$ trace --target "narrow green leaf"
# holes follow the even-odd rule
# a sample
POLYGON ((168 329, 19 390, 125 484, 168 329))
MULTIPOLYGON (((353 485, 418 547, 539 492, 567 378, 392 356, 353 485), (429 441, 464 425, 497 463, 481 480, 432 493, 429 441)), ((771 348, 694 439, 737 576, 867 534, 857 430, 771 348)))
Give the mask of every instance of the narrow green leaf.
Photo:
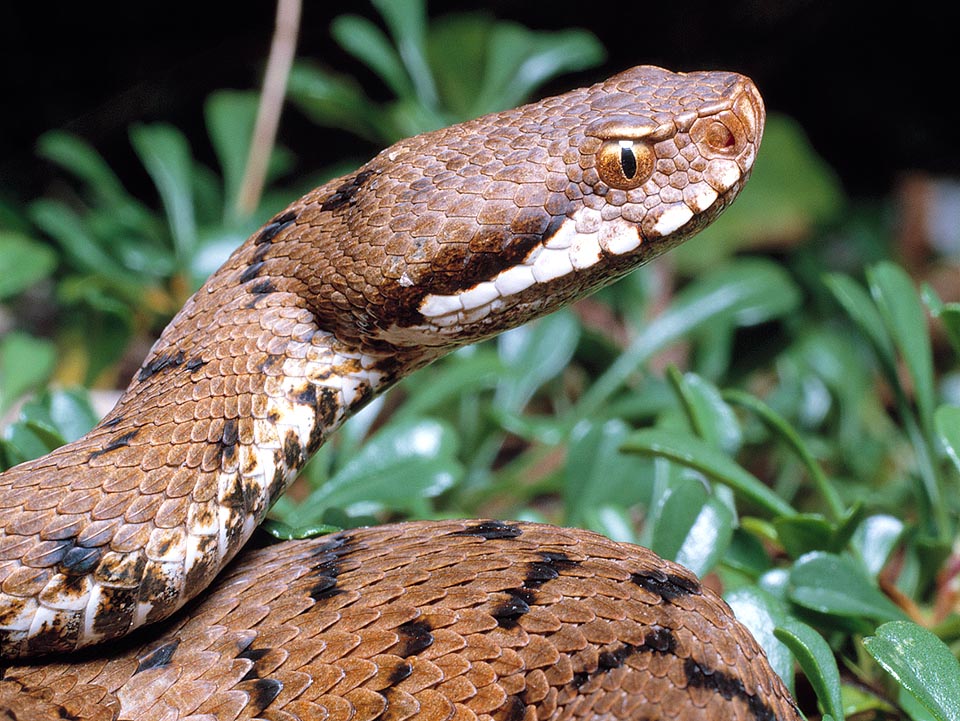
POLYGON ((775 635, 775 629, 782 626, 786 621, 786 612, 783 603, 771 594, 755 586, 747 586, 725 594, 724 598, 733 610, 737 619, 746 626, 766 653, 771 666, 792 692, 794 687, 793 658, 789 650, 775 635))
POLYGON ((207 131, 219 162, 223 177, 224 207, 230 212, 234 210, 237 197, 244 175, 257 112, 258 98, 254 93, 222 90, 210 94, 205 103, 204 110, 207 131))
POLYGON ((18 399, 26 393, 40 386, 48 379, 54 368, 56 359, 56 348, 50 341, 39 339, 21 332, 9 332, 0 339, 0 417, 18 399))
POLYGON ((889 515, 877 514, 864 519, 853 534, 852 541, 864 563, 868 572, 872 577, 876 577, 881 571, 906 530, 906 526, 901 520, 889 515))
POLYGON ((729 405, 725 402, 717 388, 711 383, 695 373, 682 374, 671 366, 668 370, 668 378, 679 396, 691 427, 696 434, 710 445, 729 454, 734 454, 739 450, 742 443, 742 433, 739 422, 729 405))
POLYGON ((960 407, 947 405, 942 405, 935 410, 934 417, 934 422, 937 434, 940 438, 949 457, 956 467, 960 471, 960 407))
POLYGON ((90 145, 79 137, 63 131, 50 131, 41 136, 37 143, 38 154, 66 169, 86 184, 101 201, 111 205, 126 203, 129 199, 127 193, 119 179, 101 155, 90 145))
POLYGON ((955 721, 960 718, 960 664, 947 647, 935 634, 912 622, 901 621, 884 624, 878 628, 875 636, 863 640, 864 647, 887 672, 926 709, 940 721, 955 721))
POLYGON ((102 247, 100 241, 91 234, 81 218, 74 210, 62 202, 48 199, 39 199, 29 205, 29 214, 34 223, 60 245, 71 264, 80 271, 95 274, 107 274, 122 278, 127 276, 125 270, 102 247))
POLYGON ((292 518, 284 519, 288 524, 299 526, 319 523, 327 508, 341 508, 353 515, 373 513, 385 508, 424 515, 429 512, 428 500, 448 489, 462 477, 463 469, 456 459, 457 437, 453 429, 444 423, 429 419, 412 419, 399 423, 390 424, 371 438, 360 451, 302 504, 292 518))
POLYGON ((330 28, 331 35, 346 51, 365 64, 383 80, 386 85, 399 97, 409 96, 414 92, 410 79, 403 70, 403 64, 396 50, 387 37, 376 25, 364 17, 353 15, 341 15, 333 19, 330 28))
POLYGON ((824 277, 824 283, 849 316, 859 327, 873 345, 886 367, 890 369, 895 369, 893 342, 876 307, 865 290, 855 281, 848 276, 837 274, 829 274, 824 277))
POLYGON ((583 395, 570 414, 573 422, 598 412, 612 395, 652 356, 664 347, 710 323, 733 323, 737 325, 752 325, 786 314, 798 305, 800 297, 796 284, 784 270, 773 262, 759 259, 740 259, 704 276, 687 287, 677 295, 670 307, 646 326, 623 353, 594 383, 583 395))
POLYGON ((844 618, 863 619, 878 622, 906 619, 906 615, 876 587, 863 566, 847 557, 821 552, 812 552, 798 560, 790 571, 790 599, 801 606, 822 613, 834 615, 844 618))
POLYGON ((438 101, 437 91, 427 58, 426 46, 427 20, 426 8, 424 0, 371 0, 374 6, 383 18, 394 40, 404 65, 416 91, 417 96, 421 104, 429 108, 436 108, 438 101))
POLYGON ((503 366, 507 371, 498 384, 493 405, 501 412, 518 412, 528 403, 540 387, 563 371, 568 365, 576 348, 580 335, 580 325, 571 312, 563 311, 542 318, 536 323, 526 324, 502 334, 497 339, 497 347, 503 366))
POLYGON ((0 230, 0 262, 4 268, 0 277, 0 300, 11 297, 25 290, 51 274, 56 266, 57 258, 55 253, 47 246, 19 233, 0 230))
POLYGON ((947 303, 943 302, 932 287, 927 283, 923 283, 921 291, 922 298, 932 316, 940 320, 943 325, 944 330, 955 354, 960 355, 960 303, 953 302, 947 303))
POLYGON ((885 262, 868 269, 867 274, 871 292, 886 326, 905 363, 912 382, 914 395, 923 427, 928 431, 931 427, 935 392, 934 387, 932 353, 925 314, 913 282, 902 268, 892 263, 885 262))
POLYGON ((811 451, 795 429, 782 416, 761 400, 747 393, 731 389, 723 394, 724 400, 742 406, 757 415, 767 428, 796 455, 806 468, 819 492, 826 502, 834 519, 838 520, 844 515, 844 506, 837 491, 830 482, 811 451))
POLYGON ((163 203, 178 259, 182 268, 187 268, 197 245, 197 232, 193 193, 193 161, 189 145, 184 135, 173 126, 161 123, 131 127, 130 136, 132 145, 155 185, 163 203))
POLYGON ((588 525, 586 515, 594 507, 616 505, 626 508, 651 498, 649 461, 631 454, 621 453, 620 448, 629 435, 631 429, 624 422, 615 419, 602 423, 585 421, 577 426, 571 435, 567 451, 567 463, 563 473, 566 514, 565 522, 575 526, 588 525))
POLYGON ((825 719, 829 716, 841 721, 845 718, 841 694, 841 682, 839 670, 831 648, 819 633, 809 626, 788 616, 774 631, 774 636, 789 648, 799 663, 816 694, 825 719))
POLYGON ((637 431, 627 439, 623 446, 624 450, 668 459, 699 471, 712 480, 727 486, 747 500, 757 505, 773 516, 790 516, 796 514, 795 510, 758 479, 724 454, 711 447, 701 440, 658 429, 637 431))
POLYGON ((378 144, 386 144, 399 139, 393 126, 384 116, 382 109, 367 97, 352 78, 336 75, 324 69, 302 62, 295 62, 288 80, 288 95, 301 110, 315 123, 325 126, 341 128, 378 144))

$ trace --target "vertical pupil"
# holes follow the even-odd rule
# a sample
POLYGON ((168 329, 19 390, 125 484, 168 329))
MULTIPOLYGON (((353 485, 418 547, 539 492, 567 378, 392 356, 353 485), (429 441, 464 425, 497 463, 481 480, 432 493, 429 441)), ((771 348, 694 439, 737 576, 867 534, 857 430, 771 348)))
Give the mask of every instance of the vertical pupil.
POLYGON ((622 170, 625 178, 632 179, 636 176, 637 170, 637 159, 631 146, 621 145, 620 150, 620 161, 622 170))

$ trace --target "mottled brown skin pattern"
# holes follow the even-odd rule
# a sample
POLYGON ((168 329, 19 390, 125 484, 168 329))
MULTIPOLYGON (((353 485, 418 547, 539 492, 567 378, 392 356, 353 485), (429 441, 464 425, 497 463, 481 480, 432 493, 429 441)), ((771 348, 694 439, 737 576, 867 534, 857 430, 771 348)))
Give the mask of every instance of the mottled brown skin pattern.
POLYGON ((85 438, 0 475, 0 654, 0 718, 329 719, 479 718, 507 721, 577 717, 797 719, 797 711, 756 645, 725 605, 685 571, 645 551, 579 531, 481 521, 385 526, 247 552, 205 593, 306 459, 349 414, 404 375, 457 347, 525 322, 589 293, 697 232, 731 202, 749 174, 763 127, 763 105, 749 80, 731 73, 676 74, 640 66, 591 87, 397 143, 354 173, 316 189, 274 217, 215 273, 165 330, 115 409, 85 438), (528 268, 542 275, 524 285, 505 284, 494 301, 458 301, 462 292, 493 288, 504 272, 528 268), (468 310, 451 318, 435 311, 452 302, 468 310), (18 667, 12 659, 40 655, 37 665, 18 667), (558 257, 576 271, 554 274, 558 257), (64 653, 131 635, 68 657, 64 653))
POLYGON ((257 550, 246 555, 244 566, 227 572, 214 591, 158 635, 71 661, 11 668, 0 685, 0 704, 44 701, 61 713, 50 718, 110 719, 122 707, 122 718, 298 719, 508 721, 584 718, 753 720, 800 719, 780 680, 771 671, 761 650, 720 598, 702 587, 690 572, 639 547, 615 543, 596 534, 541 525, 484 521, 418 522, 347 531, 318 539, 257 550))

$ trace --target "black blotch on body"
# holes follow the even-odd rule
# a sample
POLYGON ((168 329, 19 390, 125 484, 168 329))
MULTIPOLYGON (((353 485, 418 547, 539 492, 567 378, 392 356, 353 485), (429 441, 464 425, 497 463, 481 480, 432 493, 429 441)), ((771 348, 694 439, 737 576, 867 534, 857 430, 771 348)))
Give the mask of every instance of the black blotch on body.
POLYGON ((400 625, 397 629, 399 636, 395 653, 403 658, 419 653, 432 645, 434 641, 431 626, 425 621, 413 621, 400 625))
POLYGON ((776 715, 769 705, 759 696, 748 693, 742 681, 720 670, 706 669, 693 659, 686 659, 683 666, 688 687, 704 688, 719 694, 726 700, 738 698, 745 702, 753 717, 759 721, 776 721, 776 715))
POLYGON ((139 371, 138 380, 142 382, 162 371, 178 367, 183 364, 185 360, 185 356, 182 350, 174 354, 162 353, 156 356, 139 371))
POLYGON ((107 453, 130 445, 130 441, 137 435, 139 429, 135 429, 112 440, 103 448, 90 452, 89 459, 97 458, 107 453))
POLYGON ((461 530, 452 532, 451 535, 460 536, 477 536, 489 540, 516 538, 522 535, 522 530, 517 526, 494 520, 490 520, 471 525, 461 530))
POLYGON ((249 288, 249 292, 256 295, 264 295, 276 292, 277 289, 271 280, 267 279, 258 282, 249 288))
POLYGON ((655 594, 668 601, 679 597, 690 595, 698 595, 702 592, 699 583, 675 574, 672 574, 657 570, 639 572, 631 574, 630 580, 635 584, 655 594))
POLYGON ((106 428, 112 428, 116 426, 121 423, 124 419, 124 415, 119 415, 109 420, 105 421, 101 425, 101 427, 106 428))
POLYGON ((199 369, 205 365, 207 361, 206 361, 199 357, 197 357, 189 360, 184 363, 184 368, 189 371, 193 371, 199 369))
POLYGON ((496 606, 491 613, 501 628, 509 629, 517 627, 520 617, 530 612, 530 605, 535 602, 535 594, 533 590, 522 588, 513 588, 504 591, 508 598, 496 606))
POLYGON ((321 211, 331 211, 336 210, 348 204, 367 180, 374 174, 374 171, 368 169, 360 172, 337 187, 334 193, 321 204, 321 211))
POLYGON ((324 386, 319 388, 310 386, 315 397, 314 406, 316 413, 316 419, 307 442, 307 454, 312 455, 322 444, 328 431, 333 425, 340 410, 340 394, 336 389, 324 386))
POLYGON ((252 711, 251 716, 259 716, 283 690, 283 682, 278 679, 268 678, 263 678, 240 683, 236 687, 249 693, 248 708, 252 711))
POLYGON ((580 672, 575 672, 571 681, 571 685, 574 689, 578 689, 584 685, 589 679, 589 674, 584 671, 580 672))
POLYGON ((402 662, 392 669, 387 680, 390 686, 395 686, 410 676, 413 672, 413 665, 407 662, 402 662))
POLYGON ((257 277, 265 262, 262 260, 250 264, 239 277, 239 282, 242 284, 250 281, 257 277))
POLYGON ((541 587, 544 583, 559 577, 561 570, 577 567, 581 562, 572 560, 565 554, 561 552, 541 552, 542 561, 535 561, 528 564, 523 583, 523 588, 534 589, 541 587))
POLYGON ((178 638, 157 647, 138 657, 137 662, 137 668, 134 672, 134 675, 147 670, 164 667, 169 664, 180 643, 178 638))
POLYGON ((220 450, 221 457, 226 461, 231 462, 235 457, 238 440, 238 423, 237 419, 232 418, 225 421, 221 437, 218 443, 220 450))
POLYGON ((344 534, 334 534, 327 539, 313 552, 316 562, 314 569, 317 578, 307 594, 315 601, 322 601, 343 593, 342 589, 337 587, 337 580, 342 570, 340 563, 344 555, 350 552, 351 536, 344 534))
POLYGON ((59 566, 59 570, 64 574, 68 576, 84 576, 95 568, 100 562, 102 555, 102 549, 98 547, 91 548, 87 548, 80 546, 75 546, 68 551, 61 560, 59 566))
POLYGON ((239 681, 246 681, 260 678, 256 668, 256 663, 262 658, 268 654, 272 649, 268 648, 251 648, 249 647, 237 655, 237 658, 243 658, 252 661, 253 663, 250 669, 239 681))
POLYGON ((312 383, 308 385, 294 397, 294 401, 299 404, 307 405, 312 408, 316 408, 317 398, 317 388, 312 383))
POLYGON ((284 462, 287 469, 293 469, 298 468, 302 465, 303 459, 302 448, 298 436, 294 431, 289 431, 285 437, 283 449, 284 462))
POLYGON ((270 243, 277 234, 287 227, 294 223, 298 213, 291 211, 286 211, 272 219, 260 230, 255 239, 254 243, 258 245, 270 243))
POLYGON ((525 717, 527 705, 517 696, 509 696, 502 707, 493 714, 494 721, 521 721, 525 717))

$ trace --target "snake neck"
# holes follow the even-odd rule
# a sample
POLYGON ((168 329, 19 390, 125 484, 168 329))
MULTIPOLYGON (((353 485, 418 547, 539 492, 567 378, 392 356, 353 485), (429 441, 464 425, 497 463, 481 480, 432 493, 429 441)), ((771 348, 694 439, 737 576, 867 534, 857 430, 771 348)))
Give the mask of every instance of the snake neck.
POLYGON ((271 285, 270 292, 237 291, 235 275, 250 267, 250 248, 244 246, 186 305, 157 342, 115 408, 86 437, 0 475, 0 506, 11 520, 0 527, 0 578, 5 579, 0 596, 0 652, 11 656, 38 650, 70 650, 75 646, 122 635, 133 628, 165 617, 204 587, 237 552, 308 459, 346 418, 394 382, 401 375, 395 359, 358 351, 319 326, 300 295, 271 285), (205 301, 215 293, 219 303, 205 301))

